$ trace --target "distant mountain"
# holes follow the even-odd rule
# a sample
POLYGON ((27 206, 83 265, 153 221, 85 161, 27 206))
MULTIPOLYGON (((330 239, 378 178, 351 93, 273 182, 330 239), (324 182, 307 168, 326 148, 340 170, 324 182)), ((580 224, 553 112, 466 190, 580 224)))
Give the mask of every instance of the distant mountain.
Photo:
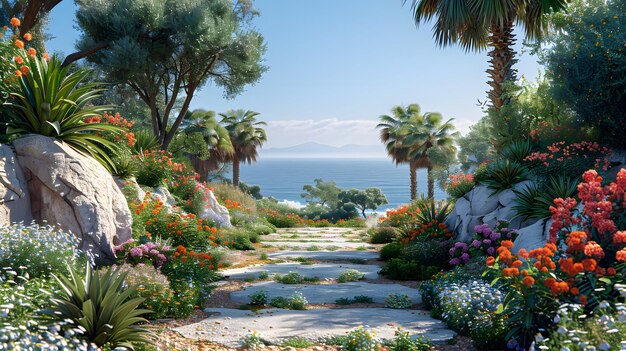
POLYGON ((386 157, 384 146, 380 145, 362 145, 350 144, 338 147, 312 142, 308 142, 298 145, 281 148, 261 148, 259 152, 261 157, 279 157, 283 158, 288 157, 319 157, 324 158, 328 157, 343 158, 347 158, 354 157, 358 158, 371 157, 386 157))

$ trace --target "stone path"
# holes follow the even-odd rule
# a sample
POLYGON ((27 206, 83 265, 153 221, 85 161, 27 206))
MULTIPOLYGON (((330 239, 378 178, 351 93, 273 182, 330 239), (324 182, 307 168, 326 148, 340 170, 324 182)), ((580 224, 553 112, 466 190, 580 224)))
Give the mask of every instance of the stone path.
POLYGON ((221 272, 228 278, 219 289, 231 287, 238 290, 230 293, 230 304, 221 306, 245 306, 250 300, 249 295, 262 290, 266 291, 269 300, 276 297, 287 297, 297 292, 302 293, 311 306, 308 310, 300 311, 271 308, 257 310, 229 308, 208 308, 204 311, 210 316, 199 322, 176 328, 184 337, 199 340, 208 340, 231 347, 237 347, 241 338, 255 331, 265 340, 278 344, 284 339, 297 336, 315 340, 337 335, 344 335, 359 325, 367 325, 376 331, 380 338, 392 338, 399 327, 416 336, 422 335, 436 342, 443 342, 454 337, 455 333, 447 329, 441 321, 431 318, 428 312, 418 309, 400 310, 381 307, 390 293, 402 293, 408 295, 414 304, 422 303, 418 289, 395 283, 379 280, 378 273, 380 266, 375 246, 362 241, 364 229, 336 228, 301 228, 283 230, 271 235, 263 236, 261 243, 264 248, 280 247, 279 251, 269 252, 268 257, 279 262, 225 270, 221 272), (320 283, 292 284, 283 284, 272 280, 258 281, 258 276, 266 271, 270 279, 273 274, 285 274, 295 272, 305 277, 317 277, 321 279, 320 283), (365 281, 338 283, 336 279, 349 268, 365 273, 365 281), (359 295, 370 297, 374 303, 343 306, 334 305, 338 298, 352 298, 359 295), (312 246, 340 248, 336 251, 317 251, 306 250, 312 246), (295 247, 297 250, 284 250, 283 247, 295 247), (242 286, 242 279, 251 282, 242 286))

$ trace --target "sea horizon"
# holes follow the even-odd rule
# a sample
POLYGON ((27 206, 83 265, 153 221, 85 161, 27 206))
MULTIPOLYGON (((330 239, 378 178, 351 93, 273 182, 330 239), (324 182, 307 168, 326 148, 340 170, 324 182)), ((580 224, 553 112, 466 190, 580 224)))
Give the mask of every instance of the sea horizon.
MULTIPOLYGON (((305 206, 306 202, 300 195, 303 191, 303 185, 314 184, 315 179, 320 178, 326 181, 334 180, 339 188, 346 189, 354 188, 363 189, 372 187, 380 188, 388 200, 388 204, 379 207, 375 212, 381 212, 410 203, 409 167, 405 164, 396 165, 388 158, 376 157, 264 157, 252 164, 241 164, 241 181, 247 184, 260 186, 262 196, 267 197, 273 197, 280 201, 287 201, 305 206)), ((417 173, 418 185, 418 196, 422 193, 427 194, 427 174, 425 169, 419 169, 417 173)), ((446 199, 445 191, 435 186, 435 199, 446 199)))

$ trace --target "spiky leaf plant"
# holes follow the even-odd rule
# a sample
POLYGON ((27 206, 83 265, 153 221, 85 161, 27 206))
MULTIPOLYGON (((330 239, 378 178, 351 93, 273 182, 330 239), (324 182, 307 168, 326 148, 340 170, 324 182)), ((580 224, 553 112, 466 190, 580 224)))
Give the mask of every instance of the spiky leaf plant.
POLYGON ((75 326, 84 330, 84 337, 98 346, 106 346, 112 348, 123 347, 133 351, 136 344, 149 342, 151 334, 149 330, 136 324, 148 322, 141 316, 152 311, 137 308, 145 300, 141 298, 130 298, 137 288, 133 286, 125 286, 126 273, 120 273, 119 269, 109 268, 102 273, 94 272, 90 265, 87 265, 85 273, 83 277, 69 266, 69 276, 53 275, 60 288, 58 292, 47 292, 51 300, 51 307, 42 311, 44 315, 56 320, 69 322, 75 326))
POLYGON ((49 62, 42 58, 24 55, 28 73, 19 79, 19 89, 10 94, 11 98, 5 105, 9 119, 7 134, 14 135, 38 134, 62 140, 76 150, 92 157, 101 163, 110 171, 115 169, 111 160, 104 149, 115 150, 116 146, 111 142, 97 135, 106 132, 121 133, 121 129, 116 126, 99 123, 85 123, 86 118, 99 115, 105 111, 111 109, 111 106, 90 105, 91 101, 100 96, 101 90, 98 83, 83 83, 89 74, 89 70, 83 69, 72 71, 70 66, 62 67, 60 60, 54 56, 49 62))

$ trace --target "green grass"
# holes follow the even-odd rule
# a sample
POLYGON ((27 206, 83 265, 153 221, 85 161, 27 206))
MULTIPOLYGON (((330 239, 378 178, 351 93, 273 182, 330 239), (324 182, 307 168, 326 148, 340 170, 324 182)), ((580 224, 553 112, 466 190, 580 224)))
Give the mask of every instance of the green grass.
POLYGON ((302 348, 306 348, 311 347, 316 345, 316 343, 308 339, 300 337, 292 337, 294 338, 289 338, 283 341, 281 346, 285 347, 302 348))
POLYGON ((308 251, 320 251, 321 249, 320 247, 313 245, 314 246, 310 246, 305 249, 308 251))
POLYGON ((268 260, 269 257, 268 257, 267 253, 261 253, 260 257, 258 257, 262 260, 268 260))
POLYGON ((366 251, 368 248, 364 246, 360 246, 355 249, 357 251, 366 251))

